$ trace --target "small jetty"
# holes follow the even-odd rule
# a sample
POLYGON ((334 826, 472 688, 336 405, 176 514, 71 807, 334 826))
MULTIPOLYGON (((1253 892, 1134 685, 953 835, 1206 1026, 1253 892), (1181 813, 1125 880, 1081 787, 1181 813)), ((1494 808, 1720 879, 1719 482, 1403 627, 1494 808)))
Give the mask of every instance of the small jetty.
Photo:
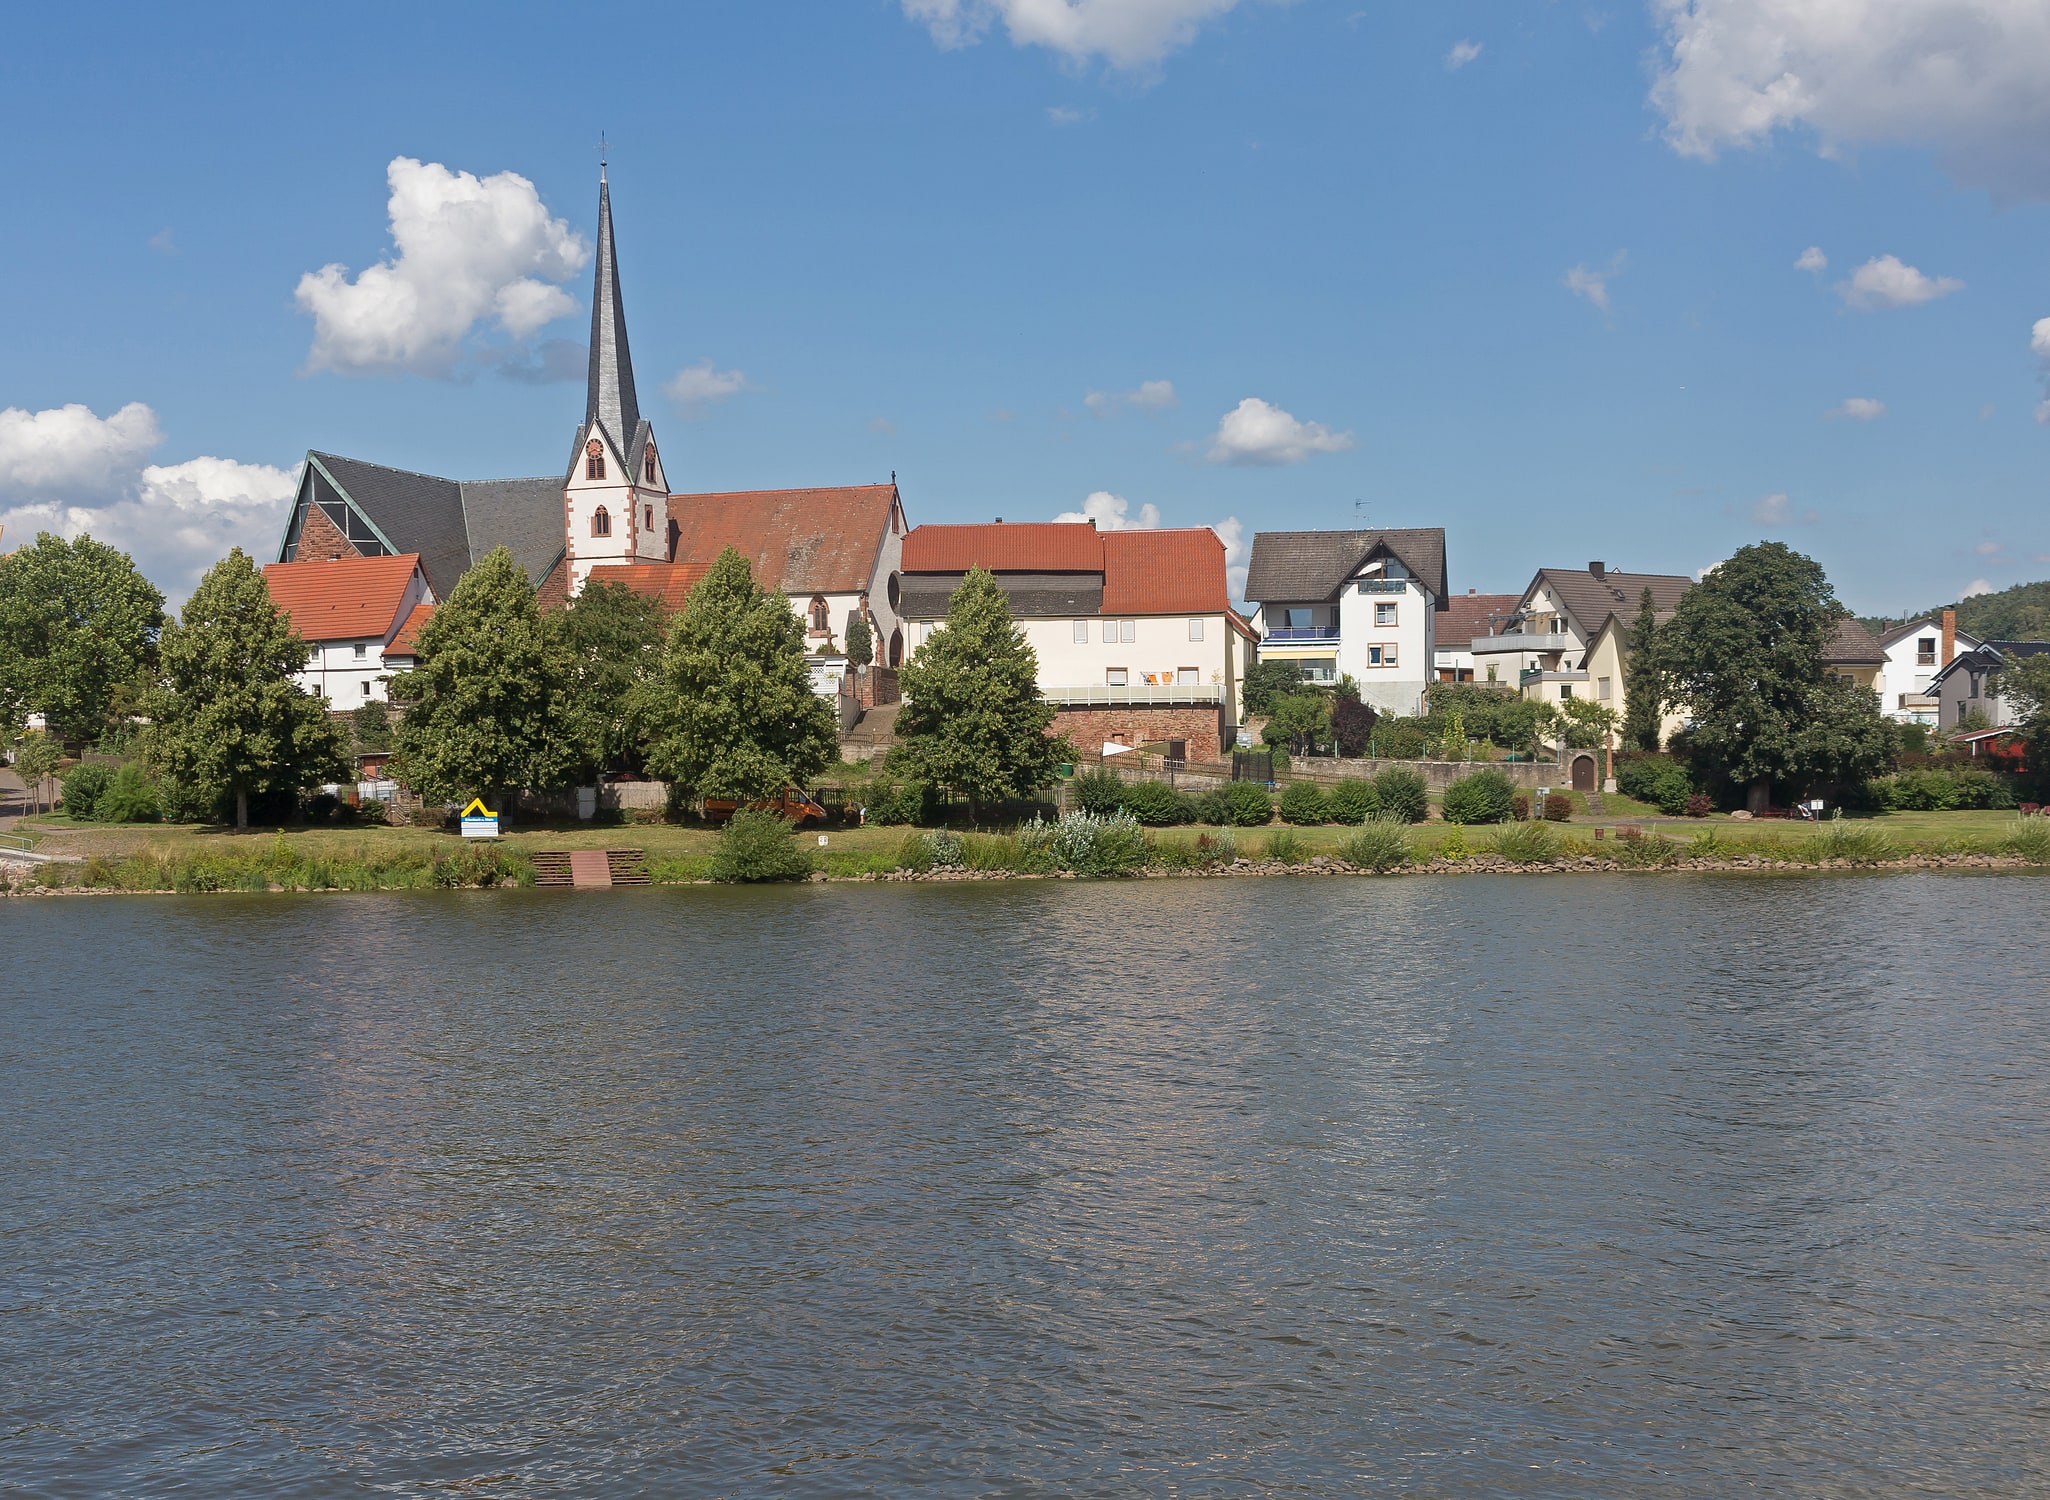
POLYGON ((609 849, 605 850, 535 851, 529 855, 535 870, 537 887, 553 888, 599 889, 620 886, 649 886, 652 882, 644 849, 609 849))

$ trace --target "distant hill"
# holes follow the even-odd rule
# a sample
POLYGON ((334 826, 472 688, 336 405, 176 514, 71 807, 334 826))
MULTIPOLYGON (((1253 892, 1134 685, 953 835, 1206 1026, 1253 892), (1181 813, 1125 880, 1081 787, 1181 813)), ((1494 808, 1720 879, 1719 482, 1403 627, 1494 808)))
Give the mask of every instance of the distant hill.
MULTIPOLYGON (((2004 590, 1958 601, 1953 605, 1940 605, 1906 618, 1939 617, 1943 608, 1956 608, 1958 629, 1982 640, 2050 640, 2050 580, 2015 585, 2004 590)), ((1877 634, 1900 620, 1867 619, 1862 622, 1877 634)))

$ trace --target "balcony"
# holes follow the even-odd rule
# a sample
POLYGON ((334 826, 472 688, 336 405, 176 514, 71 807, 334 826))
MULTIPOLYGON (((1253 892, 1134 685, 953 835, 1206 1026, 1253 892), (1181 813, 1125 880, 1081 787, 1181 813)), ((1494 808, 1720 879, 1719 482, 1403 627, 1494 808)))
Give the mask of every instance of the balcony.
POLYGON ((1339 626, 1315 626, 1311 627, 1279 627, 1269 629, 1263 638, 1263 644, 1284 645, 1334 645, 1339 641, 1341 633, 1339 626))
POLYGON ((1580 651, 1581 645, 1571 634, 1505 634, 1475 638, 1469 643, 1472 654, 1479 655, 1518 652, 1534 653, 1580 651))
POLYGON ((1167 706, 1184 705, 1205 706, 1221 704, 1225 691, 1223 684, 1168 684, 1152 685, 1141 683, 1133 686, 1075 685, 1041 687, 1042 698, 1048 703, 1065 706, 1167 706))
POLYGON ((1583 683, 1589 681, 1589 673, 1585 671, 1548 671, 1541 669, 1524 669, 1519 674, 1519 686, 1524 687, 1545 682, 1568 683, 1583 683))
POLYGON ((1356 585, 1359 594, 1402 594, 1407 592, 1408 580, 1375 578, 1359 580, 1356 585))

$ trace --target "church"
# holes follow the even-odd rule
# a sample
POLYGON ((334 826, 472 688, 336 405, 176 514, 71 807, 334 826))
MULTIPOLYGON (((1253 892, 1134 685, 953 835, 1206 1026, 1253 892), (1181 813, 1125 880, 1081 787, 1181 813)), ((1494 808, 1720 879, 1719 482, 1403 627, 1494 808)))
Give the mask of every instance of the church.
POLYGON ((823 693, 837 691, 849 622, 867 619, 879 664, 899 666, 907 649, 899 608, 905 513, 896 483, 718 493, 675 493, 652 424, 639 407, 629 347, 608 180, 602 167, 586 405, 561 476, 457 481, 310 449, 275 560, 264 569, 274 598, 315 650, 305 687, 324 693, 337 710, 384 699, 387 676, 412 665, 411 642, 437 602, 448 599, 461 575, 495 547, 507 547, 535 585, 543 608, 562 607, 592 580, 617 582, 680 610, 691 589, 728 545, 745 555, 761 585, 785 592, 804 623, 815 683, 823 693))

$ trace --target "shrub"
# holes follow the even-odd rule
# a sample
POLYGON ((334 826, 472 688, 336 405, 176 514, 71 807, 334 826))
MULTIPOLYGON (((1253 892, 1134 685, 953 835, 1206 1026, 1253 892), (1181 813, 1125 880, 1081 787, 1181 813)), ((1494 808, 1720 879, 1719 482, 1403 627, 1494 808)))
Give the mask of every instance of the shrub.
POLYGON ((447 826, 448 815, 445 809, 431 804, 424 804, 410 810, 409 821, 413 827, 439 830, 447 826))
POLYGON ((1528 821, 1531 814, 1531 799, 1527 794, 1517 793, 1512 797, 1512 819, 1519 822, 1528 821))
POLYGON ((1637 867, 1662 867, 1676 864, 1682 856, 1682 846, 1677 842, 1656 834, 1647 836, 1637 829, 1624 829, 1616 845, 1610 852, 1610 857, 1623 865, 1637 867))
POLYGON ((1669 754, 1642 754, 1619 759, 1616 765, 1617 788, 1623 795, 1637 801, 1657 806, 1667 816, 1681 816, 1694 790, 1684 767, 1669 754))
POLYGON ((711 868, 712 879, 726 883, 748 883, 805 879, 812 873, 813 865, 809 854, 792 840, 790 823, 769 811, 744 807, 736 810, 720 833, 711 868))
POLYGON ((1070 783, 1077 807, 1083 811, 1099 815, 1114 814, 1124 803, 1128 789, 1125 782, 1115 773, 1105 768, 1099 768, 1078 773, 1070 783))
POLYGON ((1309 858, 1309 849, 1302 837, 1290 828, 1284 828, 1275 832, 1267 839, 1264 852, 1267 859, 1291 866, 1302 863, 1309 858))
POLYGON ((1428 797, 1427 784, 1422 773, 1403 767, 1391 767, 1382 771, 1374 783, 1381 810, 1405 823, 1421 823, 1428 817, 1428 797))
POLYGON ((1561 793, 1552 793, 1543 800, 1542 816, 1548 822, 1563 822, 1570 821, 1572 814, 1571 798, 1561 793))
POLYGON ((1707 818, 1713 810, 1713 800, 1705 794, 1695 792, 1687 798, 1684 809, 1684 815, 1690 818, 1707 818))
POLYGON ((95 819, 98 800, 113 781, 114 769, 102 762, 86 762, 76 766, 61 778, 63 809, 75 822, 95 819))
POLYGON ((1328 799, 1322 788, 1309 781, 1293 781, 1284 789, 1280 801, 1280 814, 1287 823, 1302 826, 1320 824, 1327 820, 1328 799))
POLYGON ((1128 812, 1142 824, 1156 827, 1173 825, 1185 820, 1190 814, 1189 802, 1166 783, 1158 781, 1144 781, 1122 786, 1122 797, 1117 806, 1128 812))
POLYGON ((95 821, 113 823, 153 822, 161 818, 161 806, 156 788, 140 764, 131 762, 121 766, 96 800, 94 812, 95 821))
POLYGON ((2025 816, 2016 819, 2011 829, 1998 846, 2002 852, 2018 856, 2035 865, 2050 864, 2050 821, 2039 817, 2025 816))
POLYGON ((1142 867, 1147 855, 1146 837, 1137 819, 1119 811, 1106 816, 1084 811, 1066 814, 1056 824, 1037 819, 1021 828, 1017 837, 1022 850, 1044 857, 1056 868, 1087 876, 1120 876, 1142 867))
POLYGON ((1228 829, 1216 834, 1200 834, 1193 838, 1170 837, 1153 840, 1148 849, 1148 863, 1153 867, 1172 870, 1212 868, 1232 861, 1237 857, 1236 840, 1228 829))
POLYGON ((1560 845, 1559 836, 1544 821, 1524 821, 1511 823, 1496 833, 1490 851, 1509 862, 1523 865, 1548 863, 1557 856, 1560 845))
POLYGON ((321 825, 332 821, 338 808, 343 805, 335 794, 322 791, 307 800, 304 807, 305 820, 310 824, 321 825))
POLYGON ((1494 769, 1484 769, 1459 778, 1448 787, 1443 800, 1443 816, 1447 822, 1457 824, 1489 824, 1509 821, 1513 818, 1515 791, 1506 776, 1494 769))
POLYGON ((1950 774, 1957 789, 1959 807, 1973 809, 2012 809, 2016 803, 2011 790, 2002 779, 1989 771, 1968 767, 1959 767, 1950 774))
POLYGON ((1402 867, 1411 862, 1406 821, 1384 813, 1377 813, 1369 818, 1340 845, 1338 856, 1357 868, 1380 874, 1402 867))
POLYGON ((867 805, 867 821, 883 826, 914 825, 931 821, 936 813, 936 800, 928 788, 918 782, 900 785, 878 785, 867 805))
POLYGON ((1195 801, 1195 814, 1198 821, 1218 826, 1263 826, 1272 819, 1273 802, 1263 785, 1250 782, 1232 782, 1221 788, 1205 793, 1195 801))
POLYGON ((1799 859, 1812 863, 1839 860, 1857 864, 1877 863, 1898 857, 1901 851, 1898 846, 1879 829, 1868 824, 1847 823, 1839 813, 1831 822, 1827 830, 1803 841, 1797 850, 1799 859))
POLYGON ((1328 792, 1328 812, 1331 821, 1351 825, 1360 825, 1380 810, 1379 799, 1372 782, 1364 777, 1352 777, 1340 782, 1328 792))

